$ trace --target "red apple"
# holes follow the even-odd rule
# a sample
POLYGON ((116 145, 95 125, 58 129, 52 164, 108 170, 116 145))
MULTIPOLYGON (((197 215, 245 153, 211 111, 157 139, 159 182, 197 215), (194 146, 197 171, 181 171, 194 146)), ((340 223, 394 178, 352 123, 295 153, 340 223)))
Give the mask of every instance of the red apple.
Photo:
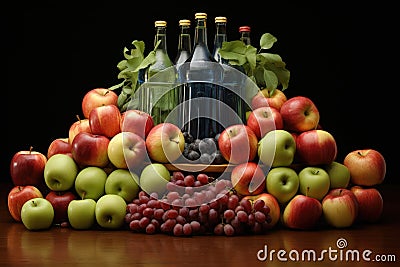
POLYGON ((281 115, 284 123, 284 129, 291 131, 298 132, 302 132, 314 129, 318 129, 317 128, 319 124, 320 115, 318 110, 314 102, 310 99, 306 97, 302 96, 295 96, 285 101, 280 110, 281 115))
POLYGON ((300 133, 297 137, 296 140, 296 160, 298 160, 302 163, 309 165, 313 165, 330 164, 336 159, 337 155, 337 145, 335 140, 333 136, 328 132, 324 130, 311 130, 300 133))
POLYGON ((39 189, 36 187, 31 185, 21 186, 17 185, 12 188, 9 192, 8 197, 8 209, 13 219, 19 222, 21 222, 21 210, 24 203, 29 200, 35 198, 39 197, 43 198, 43 196, 39 189))
POLYGON ((166 163, 174 161, 180 157, 184 149, 185 141, 183 134, 179 127, 171 123, 164 122, 156 125, 149 132, 145 142, 147 151, 150 158, 155 161, 161 163, 166 163))
POLYGON ((265 178, 266 176, 264 172, 258 164, 254 162, 246 162, 238 165, 234 167, 231 173, 231 179, 232 185, 238 195, 243 196, 254 195, 262 194, 266 187, 266 183, 265 178))
POLYGON ((85 118, 86 119, 80 119, 80 117, 78 115, 76 116, 78 120, 72 123, 69 129, 69 136, 68 140, 70 144, 72 144, 74 137, 80 132, 84 132, 91 133, 90 125, 89 123, 89 119, 85 118))
POLYGON ((247 125, 241 124, 235 124, 228 127, 222 131, 218 139, 218 146, 222 156, 231 164, 238 164, 243 163, 254 160, 257 154, 258 146, 258 141, 257 137, 253 131, 247 125))
POLYGON ((289 228, 294 229, 299 229, 303 230, 312 229, 316 227, 322 215, 322 205, 320 201, 315 198, 300 194, 293 197, 288 203, 285 207, 282 216, 282 221, 283 225, 289 228))
POLYGON ((102 168, 107 166, 109 162, 108 153, 108 146, 110 139, 105 136, 92 134, 90 133, 82 132, 76 135, 72 144, 72 148, 71 150, 72 156, 76 163, 82 167, 85 166, 94 166, 102 168))
POLYGON ((351 190, 343 188, 334 188, 336 189, 331 189, 323 199, 322 202, 322 207, 325 220, 327 224, 336 228, 341 228, 350 227, 355 221, 358 215, 359 208, 357 199, 355 195, 351 190))
POLYGON ((70 142, 69 144, 69 138, 55 138, 50 144, 48 148, 47 155, 47 159, 56 154, 66 154, 72 156, 71 152, 72 146, 70 142))
POLYGON ((251 108, 254 110, 260 107, 273 107, 279 110, 282 107, 283 103, 287 101, 287 97, 286 96, 283 92, 282 90, 276 89, 275 90, 261 89, 251 100, 251 108))
POLYGON ((106 105, 93 108, 89 115, 89 123, 92 134, 103 135, 110 138, 121 132, 120 124, 121 118, 121 114, 119 108, 115 105, 106 105))
POLYGON ((67 222, 68 222, 68 216, 67 212, 69 203, 73 200, 78 198, 77 197, 72 191, 50 191, 46 196, 45 198, 52 204, 54 211, 54 216, 53 223, 56 224, 61 224, 67 222))
POLYGON ((137 134, 143 138, 144 139, 146 138, 149 132, 154 126, 154 122, 151 115, 143 111, 137 110, 127 110, 121 114, 121 121, 120 125, 121 131, 126 132, 132 132, 137 134))
POLYGON ((278 109, 271 107, 259 107, 251 112, 247 120, 247 126, 251 128, 256 135, 259 140, 267 133, 272 130, 279 129, 283 129, 283 120, 281 115, 278 109))
POLYGON ((25 150, 19 151, 15 153, 11 160, 10 165, 10 174, 12 181, 15 186, 33 185, 38 186, 43 185, 44 179, 44 170, 47 160, 46 156, 40 152, 31 150, 33 149, 31 146, 29 150, 25 150))
POLYGON ((386 174, 386 164, 385 160, 383 156, 379 151, 372 149, 360 149, 349 152, 344 159, 343 164, 349 169, 350 173, 350 180, 352 184, 364 186, 372 186, 380 184, 383 182, 386 174))
POLYGON ((359 186, 352 186, 350 189, 356 197, 358 202, 358 207, 359 207, 357 220, 361 222, 375 223, 380 219, 383 212, 383 199, 378 189, 371 187, 367 188, 359 186))
POLYGON ((271 194, 267 193, 263 193, 256 195, 245 196, 242 198, 249 199, 250 199, 253 204, 257 199, 262 199, 265 203, 270 209, 270 213, 269 214, 271 217, 271 221, 268 225, 269 228, 273 228, 279 221, 281 215, 281 211, 279 203, 275 197, 271 194))
POLYGON ((89 115, 92 109, 96 107, 107 105, 113 105, 117 106, 118 100, 118 96, 115 92, 105 88, 96 88, 87 92, 84 96, 82 100, 82 111, 85 118, 89 118, 89 115))

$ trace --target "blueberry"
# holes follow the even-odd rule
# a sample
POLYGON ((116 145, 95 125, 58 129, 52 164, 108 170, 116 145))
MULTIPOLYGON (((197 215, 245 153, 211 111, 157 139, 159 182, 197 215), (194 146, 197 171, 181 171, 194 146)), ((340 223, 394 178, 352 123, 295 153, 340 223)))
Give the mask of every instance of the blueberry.
POLYGON ((199 149, 201 153, 204 153, 211 154, 216 151, 216 145, 213 138, 205 138, 201 140, 199 144, 199 149))
POLYGON ((219 150, 216 151, 211 155, 214 159, 212 163, 215 164, 222 164, 226 162, 226 161, 219 150))
POLYGON ((187 158, 190 160, 194 161, 199 159, 200 157, 200 155, 197 151, 193 150, 191 151, 190 151, 187 158))
POLYGON ((200 162, 204 164, 211 164, 213 160, 212 156, 210 154, 206 153, 202 153, 200 157, 200 162))
POLYGON ((191 144, 189 143, 193 143, 194 139, 194 137, 188 132, 183 132, 183 135, 186 143, 191 144))

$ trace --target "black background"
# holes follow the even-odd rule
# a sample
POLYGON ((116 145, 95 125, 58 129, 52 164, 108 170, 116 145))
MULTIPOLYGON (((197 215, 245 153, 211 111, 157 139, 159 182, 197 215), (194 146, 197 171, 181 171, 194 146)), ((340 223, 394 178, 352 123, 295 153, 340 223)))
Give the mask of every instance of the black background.
POLYGON ((387 38, 395 35, 390 29, 396 18, 390 15, 392 8, 374 3, 351 7, 336 1, 332 4, 298 1, 246 1, 242 2, 220 1, 141 1, 83 1, 79 4, 74 4, 70 1, 37 1, 13 3, 11 7, 2 10, 2 49, 7 81, 1 88, 2 100, 2 133, 6 135, 0 144, 1 162, 1 179, 9 180, 9 164, 14 152, 33 148, 46 154, 48 146, 53 139, 68 136, 69 127, 81 113, 81 100, 86 92, 97 87, 109 87, 120 82, 117 78, 118 70, 116 66, 123 57, 123 47, 130 47, 132 40, 143 40, 146 45, 146 54, 153 48, 154 20, 167 20, 168 51, 172 60, 176 54, 179 19, 186 18, 193 20, 195 12, 206 12, 208 16, 208 45, 212 49, 215 16, 227 16, 228 40, 239 38, 238 27, 242 25, 252 26, 252 45, 258 48, 261 35, 268 32, 274 35, 278 40, 268 52, 280 54, 291 73, 289 88, 284 92, 288 96, 303 95, 312 99, 320 110, 322 127, 333 134, 338 144, 338 161, 342 161, 346 154, 354 149, 374 148, 384 155, 387 165, 386 183, 398 183, 400 173, 398 166, 399 137, 396 128, 399 114, 396 96, 399 87, 395 75, 390 74, 390 70, 395 68, 394 54, 390 52, 391 41, 387 38))

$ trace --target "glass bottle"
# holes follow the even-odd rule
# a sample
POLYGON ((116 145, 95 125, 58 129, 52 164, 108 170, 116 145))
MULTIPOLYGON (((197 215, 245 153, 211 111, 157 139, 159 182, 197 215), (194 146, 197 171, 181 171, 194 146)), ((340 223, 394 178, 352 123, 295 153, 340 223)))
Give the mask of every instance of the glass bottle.
POLYGON ((243 41, 245 45, 251 45, 251 37, 250 39, 251 27, 249 26, 240 26, 239 29, 240 36, 240 40, 243 41))
POLYGON ((212 137, 221 132, 223 128, 220 123, 221 112, 219 108, 220 104, 219 100, 223 100, 223 96, 218 85, 222 82, 223 71, 221 67, 214 58, 209 50, 207 40, 207 24, 206 26, 207 17, 207 13, 196 13, 195 15, 196 27, 195 25, 194 43, 191 55, 179 68, 178 74, 179 82, 184 85, 180 95, 181 111, 181 117, 180 121, 182 130, 188 132, 194 137, 200 139, 207 137, 212 137))
POLYGON ((155 57, 155 62, 150 65, 146 70, 144 77, 145 84, 144 85, 144 90, 145 94, 142 98, 145 102, 145 106, 143 110, 151 114, 154 120, 154 124, 158 124, 164 122, 171 110, 176 107, 178 100, 177 90, 173 89, 176 78, 176 73, 173 62, 171 60, 167 52, 167 34, 166 32, 167 22, 163 20, 155 21, 155 35, 154 39, 155 57))
POLYGON ((222 43, 227 41, 226 26, 227 22, 227 18, 226 17, 218 16, 220 17, 215 17, 215 22, 216 30, 214 38, 213 56, 216 61, 220 63, 227 63, 227 61, 221 57, 219 53, 219 49, 222 47, 222 43))
POLYGON ((185 62, 189 57, 192 51, 191 37, 190 32, 191 21, 187 19, 181 19, 183 20, 179 20, 179 24, 180 32, 178 42, 178 48, 176 57, 174 61, 175 65, 179 66, 181 64, 185 62))
POLYGON ((233 66, 229 64, 229 61, 221 57, 219 51, 222 46, 224 42, 228 41, 227 34, 227 18, 223 16, 215 17, 215 32, 214 39, 213 56, 215 60, 223 66, 224 72, 223 81, 223 85, 226 89, 224 91, 224 102, 232 109, 236 112, 241 122, 245 122, 245 111, 245 102, 243 99, 244 97, 241 92, 242 88, 241 84, 245 78, 242 74, 244 72, 242 66, 233 66))
MULTIPOLYGON (((239 29, 240 38, 239 39, 246 45, 251 45, 251 37, 250 39, 251 27, 249 26, 240 26, 239 29)), ((246 104, 246 113, 248 114, 252 111, 251 107, 252 106, 248 104, 250 103, 246 104)), ((239 66, 241 70, 241 71, 245 72, 244 68, 241 66, 239 66)))

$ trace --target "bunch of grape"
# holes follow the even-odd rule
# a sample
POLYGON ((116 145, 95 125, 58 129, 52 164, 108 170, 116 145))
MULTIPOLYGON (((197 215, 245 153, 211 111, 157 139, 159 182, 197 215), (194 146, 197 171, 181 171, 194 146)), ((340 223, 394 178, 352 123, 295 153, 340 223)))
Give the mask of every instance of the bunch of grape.
POLYGON ((176 236, 187 236, 209 234, 232 236, 236 235, 253 233, 258 234, 266 232, 271 219, 269 212, 269 208, 262 199, 256 200, 253 204, 249 199, 241 198, 231 189, 231 181, 222 179, 208 184, 207 186, 194 187, 186 186, 174 186, 185 189, 181 192, 175 191, 169 191, 160 199, 155 193, 149 194, 140 190, 138 197, 128 204, 125 222, 128 228, 135 232, 140 232, 150 234, 161 233, 170 234, 176 236))
POLYGON ((188 132, 183 132, 185 140, 185 146, 182 154, 184 158, 194 163, 211 164, 222 164, 226 162, 220 151, 218 147, 218 143, 219 133, 213 137, 208 137, 201 139, 195 138, 188 132))
POLYGON ((209 184, 215 180, 215 178, 211 176, 206 173, 202 173, 202 172, 195 174, 197 173, 185 173, 181 171, 173 171, 172 174, 171 179, 169 183, 171 183, 178 186, 193 187, 198 187, 209 184))

